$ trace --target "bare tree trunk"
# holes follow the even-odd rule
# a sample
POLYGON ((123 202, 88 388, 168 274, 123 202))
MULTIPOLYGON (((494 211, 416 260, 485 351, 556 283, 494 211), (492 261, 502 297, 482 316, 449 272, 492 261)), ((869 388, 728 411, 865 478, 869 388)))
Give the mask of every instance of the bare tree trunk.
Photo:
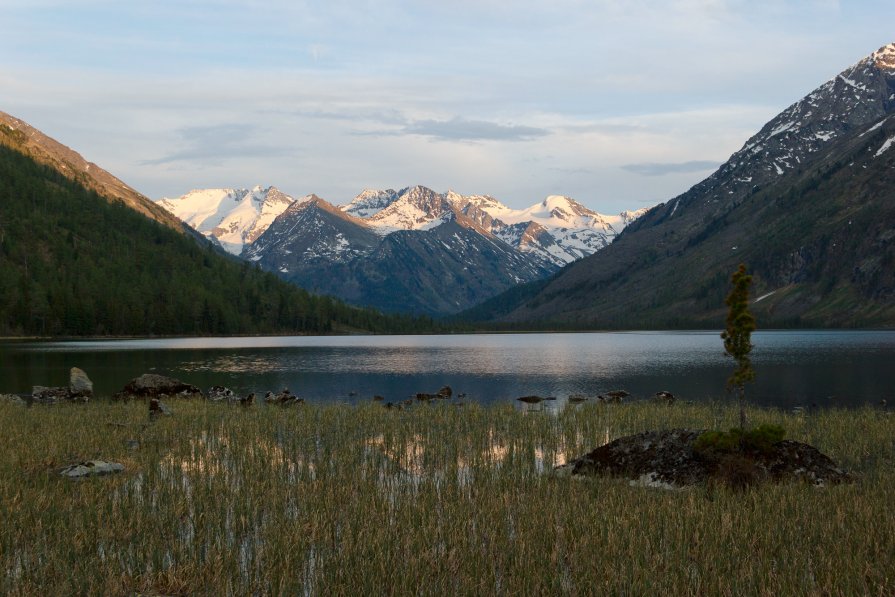
POLYGON ((747 423, 745 407, 745 386, 741 384, 738 388, 739 405, 740 417, 740 427, 741 431, 745 431, 747 423))

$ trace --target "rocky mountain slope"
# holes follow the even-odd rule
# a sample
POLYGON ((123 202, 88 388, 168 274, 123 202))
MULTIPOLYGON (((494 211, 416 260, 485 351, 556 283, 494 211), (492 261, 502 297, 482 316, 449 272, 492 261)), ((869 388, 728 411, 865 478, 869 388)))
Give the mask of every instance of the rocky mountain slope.
POLYGON ((683 194, 653 208, 626 229, 610 247, 567 268, 548 284, 495 299, 476 315, 508 321, 536 321, 588 327, 722 326, 723 299, 736 264, 745 262, 755 274, 755 309, 761 325, 895 325, 895 155, 895 44, 887 45, 839 74, 775 117, 712 175, 683 194))
POLYGON ((46 135, 25 122, 6 113, 0 111, 0 144, 31 157, 34 161, 47 166, 111 201, 118 201, 149 218, 180 232, 192 232, 191 228, 184 226, 180 219, 100 167, 84 159, 80 154, 46 135))

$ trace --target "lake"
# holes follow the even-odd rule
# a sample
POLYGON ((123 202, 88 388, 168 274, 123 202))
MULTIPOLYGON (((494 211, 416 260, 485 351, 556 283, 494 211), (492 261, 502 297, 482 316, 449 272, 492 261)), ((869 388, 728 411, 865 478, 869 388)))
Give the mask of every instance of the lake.
MULTIPOLYGON (((719 332, 697 331, 387 336, 183 338, 49 342, 3 341, 0 345, 0 393, 27 393, 33 385, 67 385, 69 367, 80 366, 93 379, 97 395, 107 396, 120 389, 131 379, 147 371, 169 375, 203 388, 222 384, 241 394, 286 388, 312 402, 341 401, 351 403, 369 401, 375 393, 397 402, 419 392, 434 392, 445 384, 481 403, 505 402, 526 394, 557 396, 559 405, 571 394, 593 395, 620 388, 637 397, 648 397, 661 390, 671 391, 683 400, 706 401, 726 398, 725 383, 735 362, 724 354, 719 332)), ((748 400, 758 404, 785 407, 810 404, 856 406, 895 398, 895 331, 766 331, 753 333, 755 382, 747 387, 748 400)))

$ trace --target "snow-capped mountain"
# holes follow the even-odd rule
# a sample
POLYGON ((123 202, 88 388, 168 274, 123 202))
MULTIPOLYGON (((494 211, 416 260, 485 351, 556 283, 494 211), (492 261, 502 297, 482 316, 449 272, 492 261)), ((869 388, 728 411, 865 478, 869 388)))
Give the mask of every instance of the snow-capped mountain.
POLYGON ((585 207, 571 198, 563 196, 549 196, 542 202, 522 210, 512 210, 495 202, 481 205, 480 209, 492 217, 491 230, 504 241, 522 251, 538 254, 557 265, 561 266, 592 254, 608 245, 628 223, 646 211, 646 209, 610 216, 600 214, 585 207))
POLYGON ((207 237, 216 241, 226 250, 235 255, 240 255, 245 245, 249 245, 257 239, 278 216, 294 203, 295 199, 274 187, 263 188, 259 185, 251 189, 212 189, 194 190, 178 198, 165 198, 158 201, 159 205, 207 237))
POLYGON ((569 266, 541 287, 495 298, 477 317, 532 321, 569 322, 597 327, 643 326, 714 327, 724 322, 724 297, 729 289, 730 273, 744 262, 753 278, 753 312, 764 327, 891 326, 895 315, 895 157, 895 44, 889 44, 850 66, 772 118, 714 173, 682 194, 654 207, 631 224, 611 246, 569 266))
POLYGON ((283 212, 257 240, 244 251, 243 257, 311 291, 334 295, 351 303, 373 306, 385 310, 435 315, 456 312, 518 284, 543 278, 556 269, 502 242, 460 213, 446 207, 436 193, 420 188, 403 196, 405 204, 411 201, 430 206, 435 215, 431 218, 419 210, 392 211, 383 217, 389 223, 384 225, 359 218, 316 197, 306 202, 296 202, 283 212), (383 229, 402 216, 409 229, 394 229, 383 235, 383 229))
POLYGON ((176 199, 160 200, 161 205, 231 252, 310 290, 332 294, 350 302, 386 309, 437 315, 459 311, 515 285, 544 278, 561 267, 605 247, 637 212, 605 217, 566 197, 554 196, 524 210, 511 209, 491 196, 439 193, 422 185, 396 190, 364 190, 348 204, 337 207, 312 194, 295 200, 274 188, 196 190, 176 199))
POLYGON ((562 266, 604 248, 623 228, 647 210, 627 211, 615 216, 606 216, 593 211, 568 197, 552 196, 526 209, 512 209, 492 197, 485 195, 464 195, 451 191, 441 194, 421 185, 396 191, 365 191, 350 203, 340 207, 344 212, 364 218, 373 229, 384 235, 400 230, 426 230, 438 226, 455 215, 462 214, 480 226, 483 231, 494 235, 518 250, 526 252, 555 266, 562 266))
POLYGON ((242 256, 252 262, 260 262, 261 267, 286 275, 316 267, 350 262, 371 252, 381 242, 381 237, 372 230, 361 220, 338 209, 315 195, 310 195, 303 201, 296 201, 279 216, 254 243, 245 247, 242 256))
POLYGON ((680 197, 668 203, 666 217, 680 217, 683 209, 694 205, 687 199, 692 195, 702 195, 706 203, 715 203, 721 211, 731 200, 736 201, 776 182, 782 175, 803 170, 840 139, 849 137, 857 130, 876 125, 895 108, 895 43, 883 47, 840 73, 786 109, 769 122, 711 176, 680 197))

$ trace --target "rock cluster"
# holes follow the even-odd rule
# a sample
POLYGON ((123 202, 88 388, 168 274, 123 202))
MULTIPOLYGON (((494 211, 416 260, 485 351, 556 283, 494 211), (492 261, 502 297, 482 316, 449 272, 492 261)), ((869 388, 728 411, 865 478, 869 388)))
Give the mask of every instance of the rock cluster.
POLYGON ((57 387, 33 386, 30 398, 31 403, 44 404, 54 404, 61 401, 87 402, 93 395, 93 384, 85 372, 79 368, 73 366, 70 370, 70 382, 68 387, 57 387))
POLYGON ((417 393, 415 396, 416 400, 421 401, 428 401, 440 399, 450 399, 453 394, 452 388, 449 386, 444 386, 435 393, 417 393))
POLYGON ((282 406, 291 406, 305 403, 304 402, 304 398, 299 397, 291 393, 289 389, 285 388, 280 393, 267 392, 264 399, 266 403, 279 405, 282 406))
POLYGON ((206 394, 206 398, 211 401, 234 401, 238 399, 234 392, 228 388, 221 386, 212 386, 206 394))

